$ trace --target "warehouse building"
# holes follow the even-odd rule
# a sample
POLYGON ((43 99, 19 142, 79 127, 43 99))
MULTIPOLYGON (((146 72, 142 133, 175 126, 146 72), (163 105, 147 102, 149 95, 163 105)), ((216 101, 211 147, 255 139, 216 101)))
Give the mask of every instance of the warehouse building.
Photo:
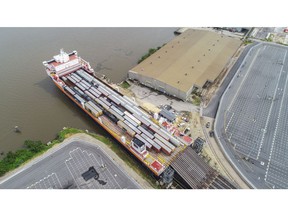
POLYGON ((229 62, 231 58, 237 51, 241 43, 240 39, 237 39, 213 32, 201 30, 190 29, 175 38, 145 60, 129 71, 128 75, 129 79, 136 80, 144 85, 169 95, 185 100, 189 97, 194 88, 202 90, 201 89, 208 87, 212 83, 213 83, 229 62))

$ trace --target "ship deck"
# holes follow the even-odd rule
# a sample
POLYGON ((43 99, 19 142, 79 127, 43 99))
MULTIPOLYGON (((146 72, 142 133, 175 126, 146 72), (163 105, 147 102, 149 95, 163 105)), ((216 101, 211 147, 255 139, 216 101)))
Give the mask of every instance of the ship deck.
POLYGON ((179 145, 171 144, 169 136, 173 135, 167 135, 159 130, 163 129, 151 121, 149 115, 142 110, 137 104, 125 96, 115 90, 110 86, 93 76, 83 68, 80 68, 81 74, 79 73, 79 69, 56 79, 52 78, 58 88, 62 91, 93 119, 136 157, 157 176, 158 176, 169 166, 179 153, 187 147, 179 142, 179 145), (155 141, 157 136, 153 136, 158 132, 162 139, 165 138, 167 142, 161 141, 151 146, 148 142, 147 142, 145 156, 136 151, 132 146, 132 141, 136 135, 143 136, 143 132, 137 129, 142 126, 145 127, 150 132, 148 133, 154 132, 154 135, 149 135, 155 139, 155 141), (132 116, 133 110, 141 116, 142 122, 132 116), (121 121, 125 124, 130 125, 131 130, 119 126, 119 121, 121 121), (111 109, 116 107, 118 111, 116 112, 111 109), (157 144, 161 144, 160 149, 157 149, 157 144), (88 105, 90 102, 95 109, 88 105), (114 102, 110 96, 115 97, 114 102), (122 115, 117 114, 117 112, 121 114, 122 111, 122 115), (124 136, 126 140, 122 140, 124 136), (112 112, 114 115, 111 116, 112 112))

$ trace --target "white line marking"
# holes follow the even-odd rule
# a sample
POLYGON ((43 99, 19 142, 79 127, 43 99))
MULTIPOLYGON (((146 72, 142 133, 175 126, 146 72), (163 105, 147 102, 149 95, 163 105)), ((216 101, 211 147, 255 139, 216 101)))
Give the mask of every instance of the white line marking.
MULTIPOLYGON (((280 71, 276 87, 274 93, 274 94, 271 105, 269 111, 264 130, 261 140, 260 145, 258 151, 257 157, 256 159, 258 160, 261 150, 262 146, 264 142, 265 133, 267 130, 268 124, 270 120, 271 112, 274 105, 274 100, 276 96, 278 85, 279 87, 279 82, 281 77, 281 73, 283 69, 284 65, 285 64, 283 64, 280 71)), ((286 49, 284 56, 284 60, 285 62, 287 51, 286 49)), ((282 95, 282 99, 280 107, 282 106, 282 102, 284 97, 282 95)), ((277 119, 277 123, 278 125, 279 115, 278 113, 278 115, 277 119)), ((285 87, 286 89, 286 84, 287 82, 286 80, 285 87)), ((281 112, 281 109, 280 111, 279 113, 281 112)), ((268 165, 269 167, 269 164, 268 165)))
POLYGON ((66 166, 69 171, 71 175, 74 180, 74 181, 78 188, 80 188, 75 178, 74 177, 74 176, 69 168, 69 167, 66 162, 65 160, 65 162, 66 166))
MULTIPOLYGON (((250 73, 252 65, 253 65, 260 50, 259 48, 257 51, 257 52, 254 57, 247 70, 245 75, 244 76, 244 77, 241 82, 240 85, 237 90, 236 93, 233 98, 231 103, 229 105, 227 110, 229 110, 229 112, 232 105, 233 105, 235 100, 238 96, 240 90, 244 82, 248 76, 246 76, 250 73)), ((245 60, 246 59, 244 59, 241 64, 239 68, 237 71, 237 74, 239 69, 240 71, 240 69, 242 65, 245 60)), ((257 46, 251 48, 249 51, 249 52, 254 48, 259 45, 255 45, 257 46)), ((247 54, 246 57, 248 56, 247 54)))
POLYGON ((232 119, 234 115, 234 112, 233 112, 231 117, 225 129, 225 133, 226 132, 229 126, 232 119))

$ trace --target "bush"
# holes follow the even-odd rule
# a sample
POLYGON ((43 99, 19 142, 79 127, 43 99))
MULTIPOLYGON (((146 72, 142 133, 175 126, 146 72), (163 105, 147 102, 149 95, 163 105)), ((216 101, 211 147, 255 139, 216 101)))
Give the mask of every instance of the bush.
POLYGON ((2 176, 7 172, 12 170, 18 167, 22 164, 40 153, 41 153, 50 148, 51 147, 44 144, 40 141, 36 141, 26 140, 24 143, 25 148, 23 149, 18 150, 14 152, 9 151, 0 162, 0 176, 2 176))
POLYGON ((166 44, 163 44, 163 45, 156 48, 151 48, 149 49, 147 54, 143 55, 139 61, 138 59, 138 65, 140 63, 153 54, 157 51, 166 44))
POLYGON ((126 81, 124 81, 119 85, 123 88, 128 89, 130 86, 130 84, 126 81))

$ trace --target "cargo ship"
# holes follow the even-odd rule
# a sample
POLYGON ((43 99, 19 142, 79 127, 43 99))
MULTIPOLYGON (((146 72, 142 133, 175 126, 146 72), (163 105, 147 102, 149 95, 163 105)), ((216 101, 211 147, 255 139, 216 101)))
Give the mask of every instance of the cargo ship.
POLYGON ((88 62, 81 58, 76 51, 69 53, 64 52, 62 48, 59 54, 54 56, 51 60, 43 62, 46 72, 58 88, 112 136, 124 147, 157 176, 160 176, 178 154, 186 148, 179 140, 168 132, 162 127, 153 121, 150 115, 143 110, 135 101, 124 95, 94 75, 94 71, 88 62))

